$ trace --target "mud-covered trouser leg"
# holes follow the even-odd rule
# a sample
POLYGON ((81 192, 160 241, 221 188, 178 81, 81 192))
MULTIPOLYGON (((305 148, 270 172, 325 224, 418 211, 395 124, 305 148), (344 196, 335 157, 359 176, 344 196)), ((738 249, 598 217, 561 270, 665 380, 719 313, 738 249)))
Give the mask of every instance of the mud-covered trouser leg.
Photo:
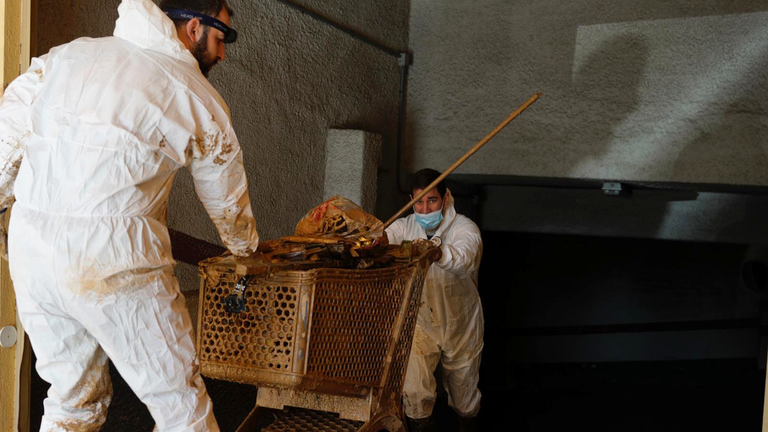
MULTIPOLYGON (((199 365, 195 354, 191 321, 171 266, 157 269, 127 272, 76 293, 65 287, 53 291, 61 292, 62 303, 75 322, 85 329, 78 335, 88 335, 63 341, 56 362, 69 363, 66 356, 85 350, 84 341, 93 340, 98 342, 137 397, 145 404, 161 432, 219 432, 218 427, 213 415, 212 405, 199 372, 199 365)), ((47 324, 32 325, 30 335, 35 351, 60 336, 44 327, 61 327, 56 311, 37 311, 37 320, 47 324)), ((38 277, 18 270, 13 278, 24 283, 38 277)), ((31 315, 20 308, 23 323, 26 327, 31 315)), ((52 384, 59 379, 58 374, 50 377, 52 384)))
POLYGON ((444 353, 441 362, 443 374, 443 384, 448 394, 448 404, 462 417, 468 418, 477 416, 480 409, 481 393, 478 388, 479 372, 483 343, 481 339, 474 349, 462 352, 454 358, 449 353, 444 353))
POLYGON ((441 353, 440 348, 436 342, 431 338, 417 325, 415 329, 413 344, 407 368, 403 391, 403 399, 406 416, 413 419, 425 419, 431 415, 436 401, 436 382, 434 374, 436 368, 440 361, 441 353))
POLYGON ((85 305, 81 308, 83 318, 88 315, 90 331, 100 342, 121 375, 140 400, 145 403, 157 426, 157 430, 163 432, 218 432, 219 428, 214 417, 212 404, 199 371, 199 365, 194 347, 192 323, 172 268, 168 267, 134 275, 129 279, 142 288, 132 291, 103 296, 96 303, 85 305))
POLYGON ((107 356, 96 341, 79 322, 68 315, 54 290, 49 290, 54 284, 33 286, 17 283, 15 287, 17 295, 17 306, 22 323, 37 357, 36 368, 40 377, 51 384, 44 402, 44 411, 40 431, 45 432, 52 431, 98 431, 106 420, 107 409, 113 396, 107 356))

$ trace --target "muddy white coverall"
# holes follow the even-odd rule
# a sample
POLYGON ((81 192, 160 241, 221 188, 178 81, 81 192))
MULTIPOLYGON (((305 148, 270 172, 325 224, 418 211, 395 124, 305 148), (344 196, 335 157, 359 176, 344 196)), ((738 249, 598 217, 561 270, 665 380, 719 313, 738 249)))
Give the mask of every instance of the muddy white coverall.
MULTIPOLYGON (((479 378, 479 368, 483 346, 484 318, 477 287, 477 279, 482 253, 482 241, 479 228, 469 218, 456 213, 450 192, 444 206, 444 218, 434 235, 442 239, 442 258, 430 267, 425 282, 411 354, 409 359, 404 388, 404 403, 407 416, 416 419, 422 419, 430 416, 436 400, 436 383, 434 372, 439 363, 442 367, 443 382, 449 397, 449 404, 462 417, 475 417, 479 411, 481 395, 477 386, 479 378)), ((391 244, 399 244, 404 240, 427 239, 426 230, 416 222, 415 215, 411 215, 394 222, 386 231, 391 244)))
POLYGON ((111 395, 107 355, 138 397, 146 404, 160 431, 218 431, 210 400, 200 375, 192 338, 193 327, 174 273, 166 216, 168 197, 176 171, 186 166, 192 174, 198 195, 216 226, 224 243, 235 255, 246 255, 257 248, 258 237, 248 195, 241 150, 231 124, 228 108, 200 71, 196 60, 178 39, 173 23, 149 0, 123 0, 113 37, 95 39, 83 38, 51 50, 9 86, 0 103, 0 202, 7 202, 12 189, 16 198, 9 230, 10 272, 15 285, 19 315, 36 353, 38 374, 50 384, 41 431, 96 431, 104 422, 111 395))

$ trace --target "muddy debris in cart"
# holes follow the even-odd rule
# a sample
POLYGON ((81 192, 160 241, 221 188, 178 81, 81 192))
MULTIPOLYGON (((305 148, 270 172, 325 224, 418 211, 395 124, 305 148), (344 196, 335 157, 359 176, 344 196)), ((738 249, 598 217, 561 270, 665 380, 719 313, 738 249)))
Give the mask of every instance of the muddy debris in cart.
POLYGON ((413 246, 410 242, 405 242, 401 245, 388 245, 383 236, 382 222, 347 198, 334 196, 307 212, 297 225, 293 235, 271 240, 262 241, 259 246, 259 261, 263 264, 281 264, 305 262, 312 262, 321 267, 327 263, 331 267, 354 269, 369 269, 387 267, 397 263, 407 263, 425 249, 413 246))

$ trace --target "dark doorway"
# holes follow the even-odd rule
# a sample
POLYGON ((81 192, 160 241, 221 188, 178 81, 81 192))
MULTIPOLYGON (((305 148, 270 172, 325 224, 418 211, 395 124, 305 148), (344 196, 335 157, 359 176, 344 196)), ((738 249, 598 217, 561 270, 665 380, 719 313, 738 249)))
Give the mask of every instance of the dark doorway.
MULTIPOLYGON (((576 429, 613 431, 758 430, 761 424, 765 373, 760 320, 764 295, 748 287, 741 279, 742 264, 750 248, 741 245, 554 235, 484 232, 484 259, 480 273, 480 289, 486 320, 486 334, 480 385, 483 393, 482 430, 542 431, 576 429)), ((451 418, 447 408, 442 407, 444 418, 451 418)), ((449 422, 444 425, 446 431, 452 430, 449 422)))

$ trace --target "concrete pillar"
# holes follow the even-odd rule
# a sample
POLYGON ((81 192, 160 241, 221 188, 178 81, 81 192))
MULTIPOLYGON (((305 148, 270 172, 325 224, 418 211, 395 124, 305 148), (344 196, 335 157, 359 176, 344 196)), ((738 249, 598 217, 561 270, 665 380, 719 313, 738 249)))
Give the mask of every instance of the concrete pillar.
POLYGON ((380 158, 382 139, 381 135, 360 130, 329 129, 326 143, 325 176, 323 199, 327 199, 335 195, 341 195, 357 203, 367 212, 373 213, 376 205, 377 185, 377 170, 380 158))

